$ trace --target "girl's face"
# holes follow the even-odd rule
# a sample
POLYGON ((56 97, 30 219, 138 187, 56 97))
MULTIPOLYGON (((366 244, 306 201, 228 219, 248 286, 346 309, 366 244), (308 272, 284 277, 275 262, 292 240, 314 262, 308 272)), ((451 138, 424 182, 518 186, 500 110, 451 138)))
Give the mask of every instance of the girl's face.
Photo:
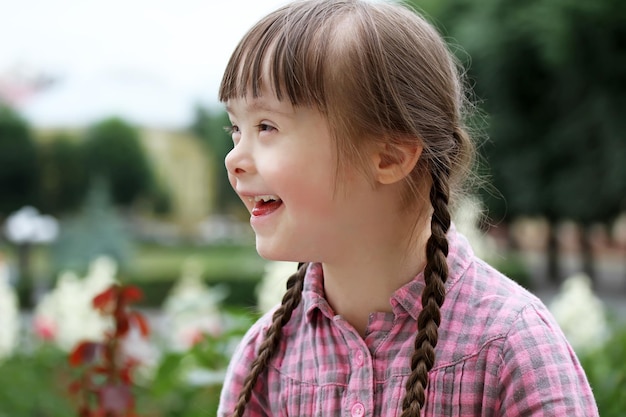
POLYGON ((294 107, 288 102, 277 100, 273 94, 265 94, 258 98, 230 99, 226 104, 231 123, 234 146, 225 159, 231 185, 251 213, 251 224, 255 232, 257 250, 265 259, 328 262, 340 255, 348 240, 363 232, 372 221, 380 220, 366 214, 373 195, 371 182, 356 170, 341 173, 341 184, 337 183, 337 165, 335 146, 326 118, 316 109, 308 107, 294 107))

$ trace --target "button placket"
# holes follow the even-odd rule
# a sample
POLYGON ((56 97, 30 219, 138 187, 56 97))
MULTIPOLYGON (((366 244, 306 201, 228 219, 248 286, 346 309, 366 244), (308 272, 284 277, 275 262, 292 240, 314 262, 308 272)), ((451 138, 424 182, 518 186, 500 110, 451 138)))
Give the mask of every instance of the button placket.
POLYGON ((351 416, 354 417, 363 417, 365 413, 365 409, 363 404, 359 402, 357 402, 352 406, 351 411, 351 416))
POLYGON ((350 352, 351 367, 352 367, 346 394, 348 400, 347 405, 351 417, 364 417, 366 414, 366 406, 374 408, 372 403, 374 395, 373 388, 373 368, 371 370, 369 350, 365 340, 357 333, 355 329, 342 319, 341 316, 337 316, 333 319, 341 330, 348 348, 353 352, 350 352))
POLYGON ((355 361, 356 365, 360 367, 363 366, 364 362, 364 353, 363 355, 362 351, 357 351, 355 355, 355 361))

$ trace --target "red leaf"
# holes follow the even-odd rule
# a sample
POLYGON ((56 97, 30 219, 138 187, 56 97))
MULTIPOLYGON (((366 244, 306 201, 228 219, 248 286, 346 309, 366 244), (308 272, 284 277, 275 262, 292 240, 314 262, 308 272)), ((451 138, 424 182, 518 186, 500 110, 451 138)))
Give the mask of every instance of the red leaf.
POLYGON ((111 348, 112 344, 116 343, 110 339, 107 344, 108 348, 103 350, 103 357, 105 364, 105 368, 115 363, 116 359, 116 349, 111 348))
POLYGON ((128 333, 130 326, 128 316, 125 314, 120 314, 115 317, 116 323, 116 329, 115 336, 116 338, 123 337, 128 333))
POLYGON ((130 388, 124 385, 106 385, 99 391, 100 403, 103 410, 114 413, 120 413, 128 411, 133 408, 133 397, 130 388))
POLYGON ((81 381, 79 380, 75 381, 73 381, 69 386, 69 390, 71 394, 76 394, 81 390, 82 386, 81 381))
POLYGON ((132 370, 133 368, 129 366, 120 370, 119 376, 122 381, 130 385, 133 381, 132 380, 132 370))
POLYGON ((130 318, 135 321, 135 322, 139 328, 140 334, 145 338, 146 338, 150 335, 150 330, 148 322, 145 317, 141 313, 133 311, 134 312, 129 313, 130 318))
POLYGON ((121 295, 125 302, 128 303, 132 303, 140 300, 143 298, 143 294, 141 290, 141 289, 136 286, 126 286, 122 289, 122 293, 121 295))
POLYGON ((114 284, 101 293, 95 296, 93 300, 93 307, 98 310, 104 313, 108 313, 114 310, 116 302, 117 289, 118 289, 116 284, 114 284))
POLYGON ((104 366, 97 366, 92 368, 92 372, 95 374, 105 375, 109 373, 109 369, 104 366))
POLYGON ((79 410, 79 417, 90 417, 93 415, 87 406, 82 406, 79 410))
POLYGON ((79 343, 69 355, 69 361, 70 365, 74 366, 78 366, 84 364, 94 362, 101 347, 100 343, 84 341, 79 343))

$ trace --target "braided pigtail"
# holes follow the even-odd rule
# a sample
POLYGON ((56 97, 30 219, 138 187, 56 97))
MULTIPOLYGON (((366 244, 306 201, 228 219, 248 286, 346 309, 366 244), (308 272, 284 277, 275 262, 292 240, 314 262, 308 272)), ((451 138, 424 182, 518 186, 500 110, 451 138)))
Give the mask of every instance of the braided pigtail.
POLYGON ((290 319, 293 312, 301 302, 304 279, 308 264, 300 262, 297 272, 290 277, 287 282, 287 290, 282 300, 281 305, 273 314, 272 323, 268 329, 254 361, 252 362, 250 371, 244 382, 242 390, 239 396, 233 417, 242 417, 255 385, 259 376, 267 367, 279 344, 282 333, 282 329, 290 319))
POLYGON ((406 385, 406 394, 403 400, 401 417, 417 417, 425 403, 425 393, 428 383, 428 373, 433 367, 435 360, 435 349, 438 339, 438 329, 441 319, 440 308, 445 300, 445 282, 448 276, 448 269, 446 259, 448 252, 448 243, 446 234, 450 227, 449 194, 449 164, 440 164, 431 168, 432 186, 430 193, 430 199, 433 209, 431 224, 431 235, 427 242, 426 249, 426 266, 424 271, 425 285, 422 295, 422 310, 418 317, 418 331, 415 341, 415 350, 411 359, 411 373, 406 385))

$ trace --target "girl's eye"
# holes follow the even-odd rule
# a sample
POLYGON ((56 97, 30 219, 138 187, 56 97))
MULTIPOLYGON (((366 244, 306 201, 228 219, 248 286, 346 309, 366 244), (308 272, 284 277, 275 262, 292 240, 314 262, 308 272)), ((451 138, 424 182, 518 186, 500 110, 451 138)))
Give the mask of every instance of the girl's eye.
POLYGON ((272 131, 277 130, 272 126, 271 125, 264 123, 260 123, 262 124, 257 125, 257 127, 259 130, 260 131, 272 131))
POLYGON ((224 130, 229 134, 231 135, 239 132, 239 127, 235 125, 230 125, 232 126, 224 126, 224 130))

